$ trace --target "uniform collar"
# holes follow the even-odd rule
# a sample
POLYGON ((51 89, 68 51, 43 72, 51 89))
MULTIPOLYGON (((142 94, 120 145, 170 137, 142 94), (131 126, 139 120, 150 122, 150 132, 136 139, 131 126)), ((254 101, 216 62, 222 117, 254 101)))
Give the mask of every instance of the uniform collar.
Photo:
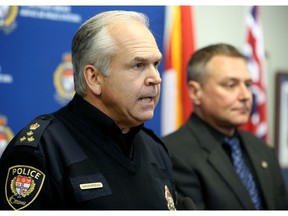
POLYGON ((102 112, 91 104, 85 100, 84 100, 80 95, 76 94, 71 102, 72 110, 77 113, 85 122, 89 128, 90 128, 101 136, 107 138, 111 137, 121 148, 125 152, 130 152, 126 148, 130 149, 135 136, 140 131, 144 124, 134 127, 130 129, 129 133, 124 135, 121 130, 114 122, 111 118, 102 112))

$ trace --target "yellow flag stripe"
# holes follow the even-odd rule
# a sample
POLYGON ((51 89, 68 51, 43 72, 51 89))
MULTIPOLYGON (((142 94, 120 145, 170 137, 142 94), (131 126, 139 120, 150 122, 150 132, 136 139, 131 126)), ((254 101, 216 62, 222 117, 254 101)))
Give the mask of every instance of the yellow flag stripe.
POLYGON ((181 98, 181 64, 182 58, 181 47, 182 43, 181 28, 181 15, 180 6, 172 6, 172 11, 173 17, 171 33, 171 39, 170 44, 171 42, 172 63, 172 68, 175 70, 176 74, 176 80, 177 78, 176 85, 177 92, 176 97, 176 105, 175 103, 176 109, 176 122, 175 122, 177 129, 182 123, 182 108, 181 103, 182 105, 181 98))

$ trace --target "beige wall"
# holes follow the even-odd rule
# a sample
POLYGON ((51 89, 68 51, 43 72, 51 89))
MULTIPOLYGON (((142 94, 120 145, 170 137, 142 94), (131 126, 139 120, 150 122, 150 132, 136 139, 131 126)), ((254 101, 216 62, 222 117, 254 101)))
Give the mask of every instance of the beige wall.
MULTIPOLYGON (((288 6, 260 6, 260 14, 264 36, 264 42, 265 50, 267 54, 267 58, 264 64, 267 75, 268 84, 267 89, 268 104, 267 109, 269 133, 269 144, 274 145, 274 123, 275 113, 274 109, 275 103, 275 75, 277 71, 282 70, 288 71, 288 24, 286 24, 288 17, 288 6)), ((246 29, 245 22, 245 17, 248 12, 248 6, 194 6, 194 15, 196 32, 196 43, 197 49, 212 43, 221 42, 230 43, 242 50, 245 40, 246 29)))

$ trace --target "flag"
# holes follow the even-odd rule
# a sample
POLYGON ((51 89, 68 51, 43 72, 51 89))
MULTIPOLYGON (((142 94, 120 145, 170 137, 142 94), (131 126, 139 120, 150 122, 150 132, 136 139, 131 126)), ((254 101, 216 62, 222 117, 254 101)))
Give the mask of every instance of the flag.
POLYGON ((178 129, 188 118, 192 110, 192 103, 188 93, 186 74, 187 74, 186 69, 188 62, 195 49, 194 39, 193 12, 193 6, 166 6, 165 17, 164 42, 164 71, 162 75, 161 118, 161 135, 164 136, 178 129))
POLYGON ((248 59, 248 66, 251 73, 253 82, 251 87, 253 98, 253 102, 251 115, 247 124, 241 126, 241 128, 254 134, 258 137, 266 141, 268 137, 268 129, 266 107, 267 96, 266 93, 266 80, 264 66, 265 54, 262 28, 260 19, 259 8, 258 6, 252 6, 249 8, 249 12, 246 18, 247 32, 246 41, 244 47, 244 54, 248 59))

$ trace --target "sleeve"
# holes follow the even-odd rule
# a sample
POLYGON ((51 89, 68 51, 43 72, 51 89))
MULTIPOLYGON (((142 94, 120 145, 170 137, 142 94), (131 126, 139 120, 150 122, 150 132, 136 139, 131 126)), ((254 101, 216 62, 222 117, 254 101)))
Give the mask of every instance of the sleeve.
POLYGON ((59 200, 60 193, 58 197, 54 195, 58 191, 57 186, 45 171, 43 160, 36 155, 33 149, 29 148, 18 147, 14 149, 1 161, 0 168, 0 209, 9 209, 13 210, 30 209, 52 209, 57 208, 55 201, 59 200))
POLYGON ((172 154, 172 159, 173 163, 174 171, 175 178, 177 179, 176 189, 178 198, 177 201, 177 209, 181 210, 186 208, 183 206, 183 202, 186 197, 193 197, 193 201, 197 205, 197 209, 202 210, 200 209, 205 209, 205 204, 203 195, 203 191, 201 191, 202 185, 201 186, 201 181, 194 170, 189 168, 189 167, 185 162, 178 158, 179 159, 175 158, 172 154))
POLYGON ((25 128, 11 141, 1 157, 0 164, 0 209, 11 210, 20 210, 25 209, 29 210, 36 209, 58 209, 61 204, 61 194, 57 184, 49 175, 46 170, 44 153, 41 152, 39 145, 40 139, 44 129, 43 127, 40 131, 41 126, 47 126, 47 122, 43 122, 36 120, 39 124, 39 130, 35 129, 30 130, 32 125, 36 126, 33 122, 29 124, 29 126, 25 128))

